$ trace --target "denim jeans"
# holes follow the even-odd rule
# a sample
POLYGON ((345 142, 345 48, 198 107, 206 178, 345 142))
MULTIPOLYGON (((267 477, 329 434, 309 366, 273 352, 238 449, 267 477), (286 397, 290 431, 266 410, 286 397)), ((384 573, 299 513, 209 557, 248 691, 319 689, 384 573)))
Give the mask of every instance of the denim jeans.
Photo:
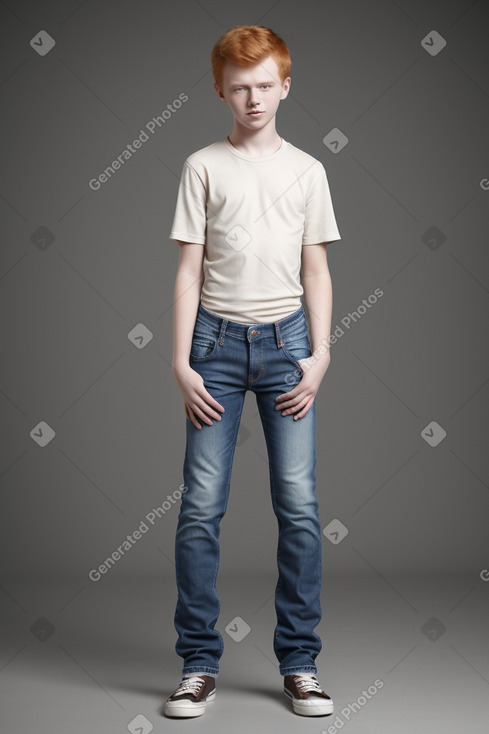
POLYGON ((220 553, 219 539, 220 521, 226 512, 235 447, 246 391, 254 391, 267 446, 272 507, 278 522, 278 579, 275 592, 276 625, 273 644, 281 675, 302 672, 317 673, 315 660, 323 644, 314 629, 321 619, 322 541, 315 486, 315 402, 303 418, 294 420, 292 413, 284 417, 276 408, 275 397, 297 385, 303 374, 298 360, 311 356, 310 334, 303 305, 294 313, 274 323, 246 325, 219 317, 199 304, 190 353, 190 366, 202 376, 207 390, 225 409, 221 419, 198 429, 186 418, 186 448, 183 476, 187 491, 182 495, 175 541, 176 578, 178 593, 174 622, 178 637, 175 648, 184 661, 183 673, 201 672, 218 675, 224 640, 215 626, 220 612, 220 602, 216 586, 220 553))

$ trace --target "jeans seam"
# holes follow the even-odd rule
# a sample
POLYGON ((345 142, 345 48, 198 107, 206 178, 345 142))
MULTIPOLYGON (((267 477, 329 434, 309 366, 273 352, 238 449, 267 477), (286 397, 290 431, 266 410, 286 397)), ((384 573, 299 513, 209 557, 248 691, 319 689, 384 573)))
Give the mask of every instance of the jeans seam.
MULTIPOLYGON (((223 509, 223 516, 226 513, 228 504, 233 461, 236 446, 237 436, 241 419, 244 403, 243 399, 240 411, 235 424, 232 448, 232 452, 229 457, 226 480, 226 494, 223 509)), ((219 617, 221 609, 221 601, 217 586, 217 579, 220 562, 221 553, 220 550, 220 543, 218 542, 217 546, 218 550, 214 576, 214 580, 213 584, 218 601, 218 605, 216 621, 219 617)), ((221 633, 214 628, 218 635, 220 643, 220 648, 219 657, 222 656, 224 649, 224 641, 221 633)), ((220 529, 218 531, 218 540, 219 542, 220 529)))
MULTIPOLYGON (((277 598, 278 592, 281 587, 280 570, 280 540, 281 524, 279 514, 277 511, 276 486, 273 472, 272 461, 270 458, 271 453, 271 449, 269 441, 269 432, 266 426, 266 417, 262 410, 260 402, 258 402, 258 407, 264 431, 266 446, 267 444, 267 452, 269 456, 269 466, 270 492, 273 510, 277 520, 278 527, 277 550, 276 557, 278 578, 275 586, 274 599, 274 603, 275 611, 277 608, 277 598)), ((277 630, 278 624, 278 619, 275 628, 273 639, 273 645, 275 649, 279 632, 277 630)))

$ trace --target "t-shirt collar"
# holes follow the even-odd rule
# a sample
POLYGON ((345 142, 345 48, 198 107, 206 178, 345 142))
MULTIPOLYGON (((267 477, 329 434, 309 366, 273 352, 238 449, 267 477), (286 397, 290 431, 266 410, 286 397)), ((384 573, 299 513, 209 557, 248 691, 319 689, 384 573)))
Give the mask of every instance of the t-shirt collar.
POLYGON ((237 150, 228 140, 226 136, 223 141, 227 149, 232 153, 238 157, 244 160, 251 162, 261 162, 270 160, 283 154, 287 146, 287 141, 283 138, 281 138, 281 145, 276 151, 269 155, 260 157, 253 157, 247 154, 237 150))

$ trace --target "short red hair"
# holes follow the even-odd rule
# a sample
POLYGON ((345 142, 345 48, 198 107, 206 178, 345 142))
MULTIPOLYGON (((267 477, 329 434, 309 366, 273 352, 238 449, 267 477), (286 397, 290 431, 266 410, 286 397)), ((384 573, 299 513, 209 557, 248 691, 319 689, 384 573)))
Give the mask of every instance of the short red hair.
POLYGON ((290 75, 291 61, 289 50, 283 39, 270 29, 263 26, 249 25, 239 25, 230 29, 217 41, 212 50, 211 55, 212 70, 215 81, 221 86, 224 66, 226 62, 245 67, 254 66, 267 56, 272 56, 276 62, 278 67, 281 83, 290 75))

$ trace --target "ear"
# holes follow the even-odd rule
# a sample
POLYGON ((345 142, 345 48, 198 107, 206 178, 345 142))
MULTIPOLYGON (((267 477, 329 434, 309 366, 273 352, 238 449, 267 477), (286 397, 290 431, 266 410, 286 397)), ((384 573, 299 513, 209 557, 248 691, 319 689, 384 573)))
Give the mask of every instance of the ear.
POLYGON ((291 78, 287 77, 284 81, 282 85, 282 89, 280 97, 281 101, 282 100, 286 98, 290 89, 291 83, 291 78))
POLYGON ((213 85, 220 100, 224 102, 226 101, 224 96, 217 82, 214 82, 214 85, 213 85))

